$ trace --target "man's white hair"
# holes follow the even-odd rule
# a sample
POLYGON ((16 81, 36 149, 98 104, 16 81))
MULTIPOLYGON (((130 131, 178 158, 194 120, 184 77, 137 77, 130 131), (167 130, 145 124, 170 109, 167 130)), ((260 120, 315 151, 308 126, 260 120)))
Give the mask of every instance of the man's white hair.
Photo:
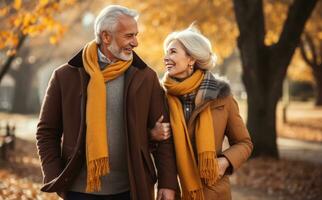
POLYGON ((212 51, 212 49, 210 41, 206 37, 201 34, 197 28, 193 27, 193 23, 190 27, 184 30, 177 32, 173 32, 169 34, 166 38, 164 42, 164 51, 166 51, 170 43, 175 40, 179 41, 183 46, 186 53, 196 60, 195 66, 199 68, 204 70, 208 70, 215 66, 217 58, 215 54, 212 51))
POLYGON ((101 44, 101 40, 100 36, 101 32, 106 31, 113 33, 118 23, 118 20, 119 16, 126 15, 132 17, 136 20, 137 20, 139 16, 138 12, 122 6, 116 5, 109 5, 102 10, 96 18, 95 21, 94 26, 95 40, 97 44, 101 44))

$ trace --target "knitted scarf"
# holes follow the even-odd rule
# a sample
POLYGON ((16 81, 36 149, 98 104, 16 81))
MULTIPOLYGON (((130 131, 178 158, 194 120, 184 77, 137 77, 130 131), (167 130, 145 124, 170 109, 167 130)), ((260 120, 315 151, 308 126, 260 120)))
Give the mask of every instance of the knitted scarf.
POLYGON ((86 131, 86 150, 87 172, 87 180, 86 191, 89 192, 99 191, 101 187, 100 177, 108 174, 110 170, 109 161, 109 154, 106 119, 106 102, 107 96, 105 83, 116 78, 122 74, 128 69, 132 62, 132 60, 128 61, 119 61, 109 65, 107 68, 101 71, 98 62, 98 47, 94 40, 85 46, 82 55, 85 71, 89 74, 90 78, 87 90, 86 119, 87 130, 86 131))
POLYGON ((183 193, 183 199, 199 200, 203 200, 204 198, 202 187, 202 183, 209 185, 215 184, 218 179, 219 170, 216 158, 214 131, 211 111, 210 106, 207 106, 199 115, 196 120, 195 127, 196 148, 198 157, 198 163, 196 160, 194 152, 186 125, 181 103, 178 97, 185 94, 188 94, 197 89, 200 90, 196 93, 200 100, 200 94, 205 94, 200 87, 202 84, 207 82, 206 77, 204 72, 200 70, 196 70, 193 75, 181 82, 178 82, 171 78, 166 74, 163 80, 163 84, 166 90, 170 111, 170 121, 172 129, 175 147, 178 171, 183 193))

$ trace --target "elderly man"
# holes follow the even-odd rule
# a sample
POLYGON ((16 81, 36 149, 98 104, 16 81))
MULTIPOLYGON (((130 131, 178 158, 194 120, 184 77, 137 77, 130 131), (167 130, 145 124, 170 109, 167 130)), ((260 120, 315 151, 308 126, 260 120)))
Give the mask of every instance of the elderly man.
POLYGON ((164 95, 155 72, 145 64, 132 49, 138 46, 137 36, 138 32, 137 21, 138 13, 125 7, 113 5, 103 9, 96 19, 94 27, 95 35, 95 41, 90 42, 66 64, 55 70, 50 81, 42 107, 37 132, 37 145, 41 161, 44 178, 44 185, 41 190, 47 192, 56 192, 62 197, 69 200, 97 199, 118 200, 149 200, 154 199, 154 184, 158 181, 158 199, 174 199, 177 182, 176 176, 177 174, 172 139, 169 135, 169 127, 165 128, 164 133, 169 138, 161 142, 154 142, 150 140, 150 132, 160 132, 160 127, 167 126, 168 118, 164 95), (153 151, 155 166, 150 155, 151 145, 155 147, 153 151))

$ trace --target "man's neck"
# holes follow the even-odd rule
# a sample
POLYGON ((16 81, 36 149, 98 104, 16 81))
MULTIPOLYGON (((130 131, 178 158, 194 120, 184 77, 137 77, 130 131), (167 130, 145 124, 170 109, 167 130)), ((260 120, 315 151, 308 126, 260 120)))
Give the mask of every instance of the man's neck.
POLYGON ((105 57, 106 55, 106 59, 107 58, 112 62, 114 63, 115 62, 119 60, 120 59, 118 59, 115 57, 114 56, 108 49, 107 47, 104 47, 104 45, 99 45, 100 52, 101 51, 104 55, 105 57))

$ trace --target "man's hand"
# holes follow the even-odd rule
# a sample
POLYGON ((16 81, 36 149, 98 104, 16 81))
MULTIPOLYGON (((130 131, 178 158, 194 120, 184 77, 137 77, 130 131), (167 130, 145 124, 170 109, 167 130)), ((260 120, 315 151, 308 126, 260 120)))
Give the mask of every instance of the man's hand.
POLYGON ((170 123, 162 123, 163 119, 163 114, 157 121, 153 129, 150 130, 151 138, 152 141, 162 141, 167 139, 171 136, 171 132, 170 123))
POLYGON ((219 167, 219 177, 221 178, 223 177, 225 173, 227 168, 228 168, 230 164, 226 157, 221 157, 217 158, 217 159, 219 167))
POLYGON ((157 200, 175 200, 175 190, 163 188, 162 188, 160 189, 159 190, 157 196, 157 200))

